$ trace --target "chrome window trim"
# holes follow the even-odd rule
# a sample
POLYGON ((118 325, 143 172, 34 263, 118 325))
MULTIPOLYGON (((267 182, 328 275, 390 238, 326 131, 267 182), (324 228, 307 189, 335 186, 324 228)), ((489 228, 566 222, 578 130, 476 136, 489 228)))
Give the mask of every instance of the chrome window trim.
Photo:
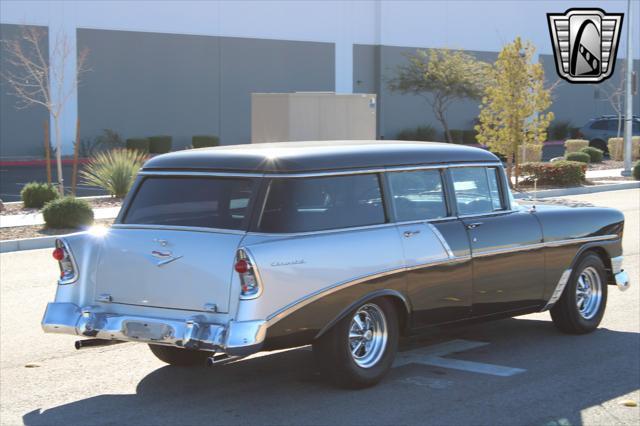
POLYGON ((138 175, 148 176, 157 175, 182 176, 208 176, 231 177, 253 177, 276 178, 300 178, 313 177, 334 176, 360 174, 379 173, 398 171, 407 171, 431 169, 440 169, 464 167, 503 167, 501 162, 481 162, 428 164, 409 166, 389 166, 372 168, 358 169, 331 170, 312 172, 295 172, 289 173, 267 172, 258 173, 246 172, 201 171, 183 170, 141 170, 138 175))
POLYGON ((518 212, 521 210, 505 209, 503 210, 498 210, 490 212, 477 214, 458 215, 457 218, 462 219, 470 218, 483 217, 492 216, 511 213, 518 212))
POLYGON ((194 232, 217 233, 221 233, 239 235, 244 235, 248 232, 243 230, 238 230, 218 228, 197 227, 187 226, 163 225, 139 224, 128 224, 114 223, 111 227, 115 229, 142 229, 165 230, 188 231, 194 232))
POLYGON ((367 230, 379 228, 395 227, 398 223, 390 222, 386 223, 353 227, 345 228, 337 228, 325 230, 314 231, 310 231, 291 233, 268 233, 257 231, 253 231, 247 232, 247 235, 266 236, 281 237, 285 238, 292 237, 305 236, 321 234, 339 233, 346 232, 367 230))
POLYGON ((184 170, 186 171, 174 170, 143 170, 137 174, 141 176, 189 176, 220 177, 230 177, 259 178, 265 175, 262 173, 240 172, 225 172, 203 171, 192 171, 184 170))

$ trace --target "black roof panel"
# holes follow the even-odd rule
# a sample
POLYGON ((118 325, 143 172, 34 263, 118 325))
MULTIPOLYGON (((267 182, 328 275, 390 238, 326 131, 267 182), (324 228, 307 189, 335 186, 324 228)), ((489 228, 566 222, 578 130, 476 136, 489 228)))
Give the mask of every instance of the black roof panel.
POLYGON ((389 166, 407 166, 459 162, 498 162, 498 158, 487 150, 461 145, 442 143, 380 140, 382 141, 327 141, 293 142, 236 145, 179 151, 157 156, 147 161, 144 166, 143 170, 200 170, 234 172, 296 173, 351 169, 374 168, 389 166))

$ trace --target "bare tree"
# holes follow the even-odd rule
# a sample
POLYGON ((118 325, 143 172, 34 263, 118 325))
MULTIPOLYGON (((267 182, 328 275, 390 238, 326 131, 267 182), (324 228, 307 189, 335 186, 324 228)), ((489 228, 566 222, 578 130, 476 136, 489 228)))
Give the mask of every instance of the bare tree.
POLYGON ((85 66, 88 50, 84 49, 78 54, 76 71, 75 75, 70 76, 67 69, 70 57, 76 51, 71 51, 67 34, 61 31, 53 39, 48 41, 53 44, 52 49, 48 49, 45 41, 47 33, 44 29, 32 26, 22 26, 21 37, 10 40, 0 40, 4 54, 4 60, 7 66, 3 67, 0 77, 8 83, 12 94, 18 98, 16 107, 20 109, 36 106, 41 106, 47 109, 53 120, 56 154, 58 189, 64 195, 64 184, 62 171, 60 117, 69 98, 74 94, 81 74, 86 71, 85 66))
POLYGON ((624 107, 625 85, 625 72, 620 79, 618 86, 614 85, 613 83, 607 82, 604 91, 606 98, 617 115, 618 117, 617 137, 621 137, 622 127, 622 116, 624 107))

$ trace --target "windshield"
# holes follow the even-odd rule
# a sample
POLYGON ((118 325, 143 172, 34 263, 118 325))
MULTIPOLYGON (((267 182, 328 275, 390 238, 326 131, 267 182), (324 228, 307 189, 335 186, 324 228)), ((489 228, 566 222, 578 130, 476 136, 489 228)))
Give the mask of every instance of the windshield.
POLYGON ((244 230, 248 229, 248 206, 255 189, 255 179, 244 178, 196 177, 146 177, 139 186, 122 220, 123 224, 135 224, 197 227, 244 230))

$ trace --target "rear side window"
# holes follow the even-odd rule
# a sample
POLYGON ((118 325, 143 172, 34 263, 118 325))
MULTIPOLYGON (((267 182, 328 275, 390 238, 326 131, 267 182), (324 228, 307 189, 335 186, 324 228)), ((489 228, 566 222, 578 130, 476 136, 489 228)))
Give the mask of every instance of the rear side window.
POLYGON ((147 177, 142 182, 128 208, 122 223, 134 224, 199 227, 212 228, 246 230, 248 226, 248 207, 255 184, 254 179, 230 178, 161 177, 147 177))
POLYGON ((591 125, 591 129, 600 130, 609 130, 609 122, 606 120, 600 120, 596 121, 591 125))
POLYGON ((439 170, 423 170, 419 171, 397 172, 387 173, 389 181, 395 215, 397 221, 412 221, 442 218, 447 216, 447 210, 443 190, 442 180, 439 170))
POLYGON ((385 223, 385 214, 381 194, 379 179, 376 174, 359 174, 355 175, 311 178, 287 178, 275 179, 271 181, 264 209, 259 226, 260 232, 275 233, 308 232, 380 224, 385 223))
POLYGON ((471 215, 489 213, 496 211, 503 210, 503 206, 500 195, 498 168, 472 167, 467 168, 451 168, 451 176, 453 181, 458 211, 459 215, 471 215))

